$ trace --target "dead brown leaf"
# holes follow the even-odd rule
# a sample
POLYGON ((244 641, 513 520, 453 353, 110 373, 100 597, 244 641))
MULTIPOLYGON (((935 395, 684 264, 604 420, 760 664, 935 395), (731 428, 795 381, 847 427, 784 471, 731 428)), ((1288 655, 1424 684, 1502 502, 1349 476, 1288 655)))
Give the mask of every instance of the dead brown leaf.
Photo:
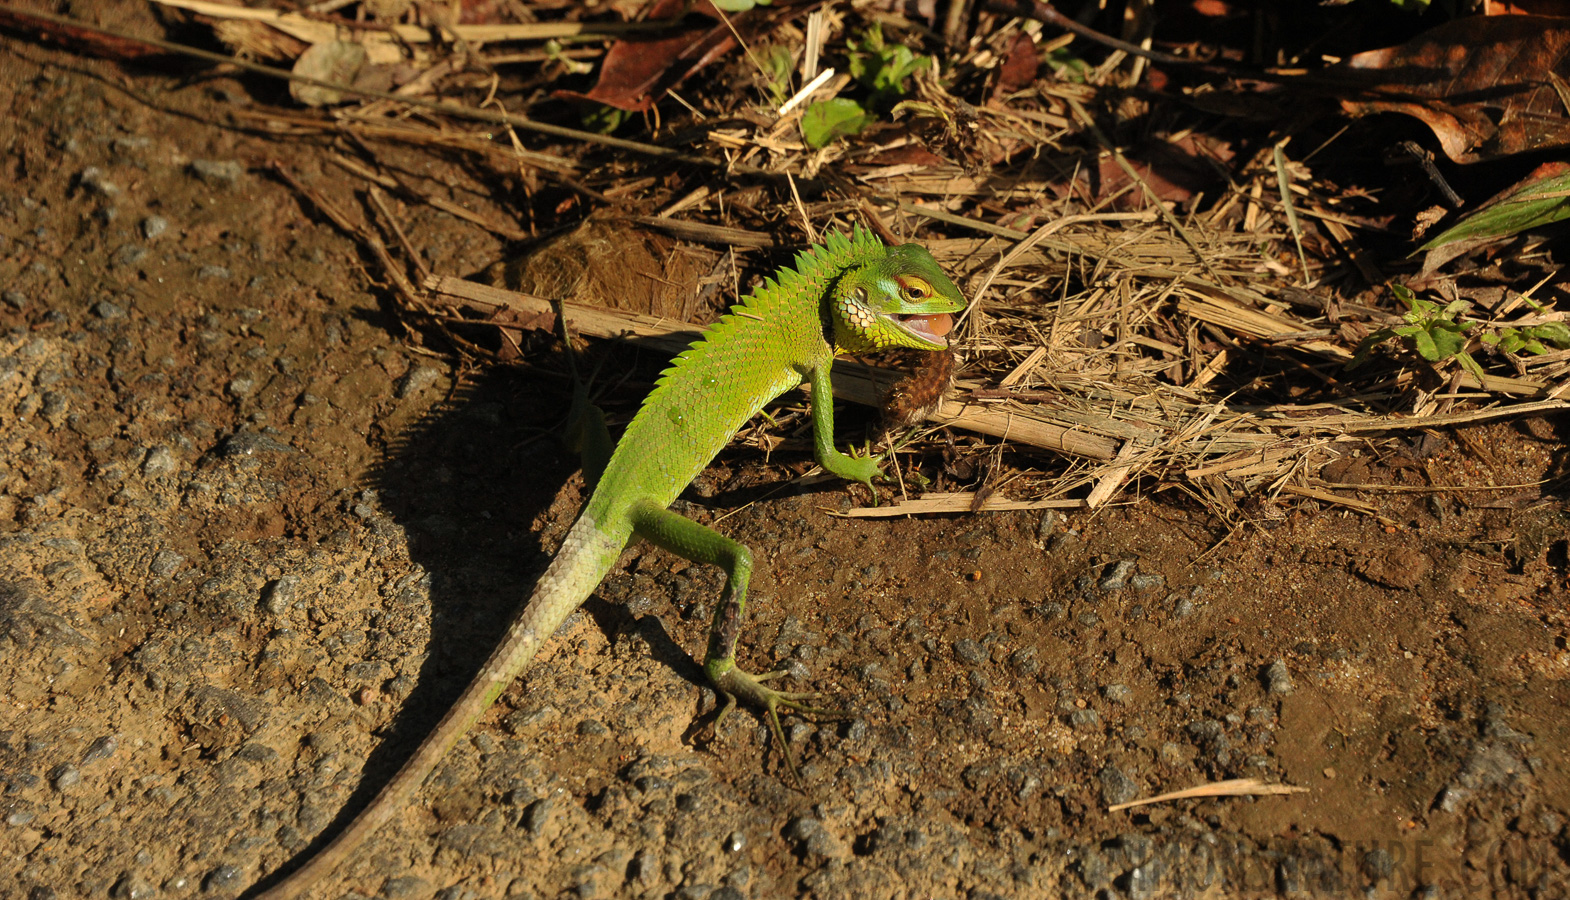
POLYGON ((1358 54, 1330 72, 1378 74, 1380 81, 1365 88, 1365 99, 1343 100, 1343 107, 1354 116, 1393 111, 1418 118, 1432 129, 1447 156, 1457 163, 1471 163, 1520 153, 1570 146, 1570 128, 1564 104, 1548 80, 1548 72, 1570 77, 1570 19, 1539 16, 1496 16, 1459 19, 1439 26, 1402 45, 1358 54))
POLYGON ((662 36, 625 38, 615 42, 604 57, 597 83, 588 93, 559 89, 552 94, 558 98, 590 100, 630 112, 647 112, 672 87, 736 47, 735 37, 708 0, 690 4, 685 0, 659 0, 649 17, 650 21, 676 20, 690 10, 716 21, 711 26, 690 28, 662 36))

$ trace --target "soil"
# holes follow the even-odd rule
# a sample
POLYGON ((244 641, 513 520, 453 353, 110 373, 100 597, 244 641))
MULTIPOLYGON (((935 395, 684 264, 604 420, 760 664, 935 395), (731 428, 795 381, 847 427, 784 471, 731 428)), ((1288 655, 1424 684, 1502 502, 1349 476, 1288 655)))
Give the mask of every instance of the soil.
MULTIPOLYGON (((758 560, 740 660, 754 672, 780 668, 850 713, 841 721, 786 720, 800 790, 758 715, 744 710, 707 733, 716 701, 688 653, 701 650, 720 575, 638 546, 397 818, 336 874, 322 896, 407 898, 1144 897, 1171 896, 1570 897, 1569 570, 1564 495, 1535 488, 1402 493, 1403 485, 1531 485, 1565 475, 1565 419, 1494 424, 1427 438, 1401 453, 1371 450, 1330 480, 1365 483, 1379 518, 1329 506, 1267 509, 1235 529, 1171 490, 1092 514, 1010 513, 874 521, 833 517, 868 497, 835 482, 798 483, 806 449, 727 450, 677 506, 753 547, 758 560), (1109 812, 1117 802, 1240 776, 1307 788, 1292 795, 1187 799, 1109 812)), ((577 511, 582 485, 555 435, 567 410, 567 383, 530 368, 475 374, 408 342, 362 252, 266 168, 275 159, 350 209, 353 187, 316 143, 214 124, 264 98, 235 80, 137 72, 0 37, 0 725, 0 897, 236 897, 299 864, 386 780, 477 669, 577 511)), ((507 255, 502 242, 421 206, 403 207, 406 231, 436 272, 477 273, 507 255)), ((500 214, 508 200, 458 165, 420 175, 452 200, 500 214)), ((609 348, 602 376, 640 369, 630 353, 609 348)), ((839 442, 860 441, 870 421, 845 410, 839 442)))

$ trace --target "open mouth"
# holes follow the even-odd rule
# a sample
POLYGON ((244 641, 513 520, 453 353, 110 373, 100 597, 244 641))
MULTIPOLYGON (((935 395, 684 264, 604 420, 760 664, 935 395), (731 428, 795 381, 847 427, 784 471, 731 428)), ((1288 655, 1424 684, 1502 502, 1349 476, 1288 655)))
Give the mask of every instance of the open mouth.
POLYGON ((892 318, 907 331, 922 339, 935 344, 947 345, 946 336, 953 327, 953 316, 947 313, 920 315, 896 315, 892 318))

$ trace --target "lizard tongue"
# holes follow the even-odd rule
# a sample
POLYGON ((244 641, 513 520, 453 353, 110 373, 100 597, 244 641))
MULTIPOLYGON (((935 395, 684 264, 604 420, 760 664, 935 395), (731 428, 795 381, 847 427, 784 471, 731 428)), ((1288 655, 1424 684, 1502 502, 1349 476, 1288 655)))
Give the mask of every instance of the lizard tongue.
POLYGON ((928 315, 913 315, 902 318, 901 323, 909 330, 919 335, 938 343, 945 343, 945 337, 951 329, 953 324, 952 316, 948 312, 928 315))

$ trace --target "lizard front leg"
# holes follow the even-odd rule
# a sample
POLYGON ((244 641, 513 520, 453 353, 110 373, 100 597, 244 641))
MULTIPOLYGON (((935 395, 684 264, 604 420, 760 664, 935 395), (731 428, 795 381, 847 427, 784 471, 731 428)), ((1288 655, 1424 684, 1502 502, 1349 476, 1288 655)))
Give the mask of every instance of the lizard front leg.
POLYGON ((810 385, 811 415, 814 431, 816 456, 820 464, 829 472, 843 479, 862 483, 870 490, 874 506, 878 501, 878 492, 872 485, 872 477, 881 476, 881 469, 875 457, 852 457, 838 451, 834 444, 833 401, 829 370, 831 361, 809 371, 810 385))
POLYGON ((710 629, 708 647, 702 665, 707 678, 725 700, 715 725, 729 713, 738 698, 765 710, 774 735, 783 752, 787 766, 799 784, 801 780, 779 722, 778 709, 782 707, 816 715, 836 715, 834 711, 814 708, 806 704, 815 694, 782 692, 767 687, 762 683, 784 673, 779 671, 754 676, 735 666, 735 654, 752 566, 751 552, 745 546, 717 532, 645 499, 635 502, 629 512, 635 534, 688 560, 720 567, 727 577, 710 629))

